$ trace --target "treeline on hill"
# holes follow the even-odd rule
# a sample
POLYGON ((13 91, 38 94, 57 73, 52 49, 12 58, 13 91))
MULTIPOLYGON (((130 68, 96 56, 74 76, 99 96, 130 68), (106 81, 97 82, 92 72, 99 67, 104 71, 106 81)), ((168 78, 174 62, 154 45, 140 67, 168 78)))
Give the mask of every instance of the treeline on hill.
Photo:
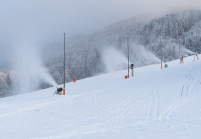
POLYGON ((180 57, 184 52, 183 48, 185 48, 196 53, 200 53, 201 51, 200 47, 201 43, 201 34, 200 36, 201 30, 201 11, 199 10, 187 10, 189 11, 185 11, 177 13, 173 13, 157 19, 154 19, 150 22, 145 25, 141 30, 139 34, 138 42, 142 44, 147 48, 153 52, 159 57, 161 56, 160 50, 161 44, 164 51, 162 56, 166 59, 171 59, 169 60, 175 59, 180 57), (181 50, 180 55, 179 54, 179 45, 181 50), (160 43, 160 39, 161 37, 161 41, 160 43))
MULTIPOLYGON (((102 54, 105 49, 111 47, 113 47, 118 50, 122 52, 122 54, 126 56, 127 55, 126 34, 133 35, 131 34, 136 34, 138 30, 142 28, 145 23, 149 20, 149 16, 148 15, 144 15, 142 16, 132 17, 132 18, 121 21, 119 21, 107 27, 106 27, 99 31, 93 33, 80 39, 76 42, 68 46, 66 50, 66 69, 65 73, 67 82, 72 81, 73 77, 75 77, 78 79, 82 79, 87 77, 91 77, 98 74, 106 72, 105 71, 105 65, 102 59, 103 55, 102 54)), ((61 54, 57 56, 50 59, 46 62, 46 66, 48 67, 49 71, 58 84, 64 83, 63 82, 64 75, 63 70, 63 53, 61 53, 61 54)), ((136 65, 138 64, 136 59, 136 65)), ((130 58, 133 59, 134 61, 134 58, 130 58)))
MULTIPOLYGON (((126 36, 129 35, 130 52, 130 56, 131 62, 135 64, 135 67, 141 66, 144 64, 142 63, 151 64, 159 62, 156 58, 151 55, 151 52, 159 58, 161 57, 161 46, 163 50, 162 53, 164 62, 179 58, 180 56, 193 54, 193 52, 200 53, 200 48, 201 38, 200 34, 201 28, 201 10, 188 10, 182 12, 169 14, 163 17, 150 20, 151 16, 147 15, 139 16, 117 22, 101 30, 90 35, 86 36, 78 41, 68 46, 66 54, 66 76, 66 81, 72 81, 73 77, 80 79, 93 76, 105 72, 105 65, 102 59, 103 55, 102 54, 103 50, 109 47, 113 47, 119 51, 127 58, 127 49, 126 36)), ((47 61, 47 66, 51 74, 58 83, 62 83, 63 75, 63 56, 61 52, 61 55, 52 58, 47 61)), ((125 65, 125 69, 127 68, 125 65)))
POLYGON ((14 76, 15 76, 14 72, 10 71, 12 72, 6 73, 0 72, 0 98, 3 97, 5 97, 13 94, 13 88, 16 88, 16 84, 15 80, 16 81, 14 76))
MULTIPOLYGON (((78 79, 82 79, 87 77, 91 77, 106 72, 106 65, 103 59, 104 56, 103 53, 108 48, 113 48, 118 51, 125 57, 127 57, 127 47, 126 36, 129 35, 130 57, 130 61, 135 64, 135 68, 136 67, 142 66, 144 62, 147 65, 151 64, 158 63, 161 56, 161 47, 164 62, 172 60, 177 59, 182 55, 190 55, 194 53, 201 53, 201 47, 200 49, 201 41, 201 10, 187 10, 185 11, 176 13, 172 13, 162 17, 153 19, 152 16, 147 14, 134 17, 125 20, 119 21, 99 31, 95 32, 90 35, 85 36, 74 42, 66 47, 66 70, 65 72, 66 82, 71 82, 74 76, 78 79)), ((58 84, 62 84, 64 76, 63 69, 63 51, 61 53, 55 56, 48 59, 45 64, 49 72, 53 77, 58 84)), ((8 86, 6 75, 2 75, 0 80, 2 81, 0 93, 3 94, 8 86)), ((113 60, 109 63, 118 63, 119 57, 111 59, 110 58, 107 60, 113 60)), ((48 85, 43 82, 40 88, 48 87, 48 85)), ((113 52, 110 52, 111 57, 114 57, 113 52)), ((128 68, 126 64, 123 68, 124 69, 128 68)))

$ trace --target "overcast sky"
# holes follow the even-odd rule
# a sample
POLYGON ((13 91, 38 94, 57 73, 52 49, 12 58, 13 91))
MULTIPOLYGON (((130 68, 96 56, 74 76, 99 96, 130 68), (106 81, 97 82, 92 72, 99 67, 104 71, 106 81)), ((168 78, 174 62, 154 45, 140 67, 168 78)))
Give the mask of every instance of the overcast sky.
POLYGON ((15 51, 10 48, 19 47, 20 45, 27 44, 38 43, 45 44, 63 37, 61 32, 65 32, 69 36, 80 34, 88 34, 96 30, 100 29, 113 23, 119 20, 125 19, 130 17, 144 13, 151 12, 159 13, 164 12, 173 7, 189 7, 187 6, 196 7, 201 5, 201 0, 0 0, 0 64, 2 61, 2 57, 9 51, 15 51))

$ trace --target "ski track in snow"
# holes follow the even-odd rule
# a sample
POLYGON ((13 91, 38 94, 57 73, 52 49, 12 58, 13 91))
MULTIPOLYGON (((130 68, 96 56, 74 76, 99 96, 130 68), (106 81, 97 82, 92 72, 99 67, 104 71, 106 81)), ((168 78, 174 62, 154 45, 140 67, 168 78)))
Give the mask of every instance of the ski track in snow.
POLYGON ((113 109, 117 109, 121 106, 126 104, 124 103, 130 102, 128 101, 132 101, 132 99, 140 94, 142 94, 142 92, 137 92, 139 93, 136 93, 127 99, 124 100, 119 103, 114 105, 113 107, 108 110, 111 112, 115 110, 113 109))
POLYGON ((154 96, 155 94, 152 89, 152 85, 150 89, 151 91, 151 96, 152 100, 151 98, 151 103, 148 109, 146 121, 150 120, 151 112, 152 106, 153 108, 154 100, 154 96))
POLYGON ((158 118, 158 110, 160 98, 160 95, 155 85, 155 90, 157 94, 157 100, 155 110, 155 120, 159 119, 158 118))
POLYGON ((94 111, 94 109, 99 109, 99 111, 103 111, 104 109, 97 101, 96 94, 97 96, 97 93, 103 92, 109 89, 119 85, 123 83, 124 82, 125 82, 125 80, 123 81, 118 83, 113 84, 110 86, 104 87, 104 88, 93 91, 91 91, 83 92, 83 93, 78 95, 74 95, 70 96, 71 98, 70 100, 66 101, 65 105, 66 104, 67 105, 71 105, 79 109, 81 109, 86 108, 87 110, 94 111), (83 103, 81 103, 75 100, 78 98, 81 98, 85 96, 91 96, 91 100, 94 106, 90 106, 83 103), (94 99, 95 96, 95 101, 94 99))
POLYGON ((152 98, 151 103, 148 109, 147 116, 146 120, 144 121, 157 120, 158 112, 159 101, 161 101, 160 99, 160 95, 156 88, 156 85, 153 86, 155 87, 151 86, 150 91, 151 89, 151 94, 152 98))
MULTIPOLYGON (((112 116, 106 119, 103 120, 105 121, 98 122, 98 123, 87 126, 85 126, 81 128, 77 129, 74 131, 68 134, 54 136, 42 137, 38 139, 51 138, 49 139, 54 138, 66 138, 74 136, 77 136, 81 134, 89 134, 104 128, 111 125, 112 123, 117 121, 123 117, 126 116, 126 115, 130 110, 134 108, 139 104, 149 99, 148 98, 141 100, 135 103, 131 106, 122 112, 118 112, 120 113, 114 116, 112 116)), ((126 99, 124 102, 124 103, 129 101, 131 99, 126 99)), ((132 98, 131 96, 130 98, 132 98)))
MULTIPOLYGON (((136 102, 132 101, 138 97, 136 96, 143 95, 142 92, 140 92, 136 93, 128 98, 117 104, 116 104, 111 108, 107 110, 107 109, 103 108, 97 99, 97 93, 99 93, 110 88, 111 87, 107 87, 103 89, 101 89, 97 91, 91 92, 84 94, 85 97, 87 95, 91 97, 91 100, 94 108, 97 113, 105 113, 106 115, 109 113, 115 113, 115 115, 111 116, 109 117, 111 118, 104 119, 100 122, 93 125, 87 126, 80 129, 78 129, 73 132, 69 134, 64 135, 60 135, 51 137, 51 136, 47 138, 64 138, 69 137, 76 136, 80 134, 86 133, 86 131, 94 132, 108 126, 109 125, 115 121, 118 121, 118 119, 124 118, 128 115, 129 111, 133 110, 138 107, 138 105, 144 102, 145 102, 151 98, 151 103, 149 106, 147 113, 147 117, 145 121, 160 120, 164 117, 166 117, 166 119, 170 120, 171 115, 181 106, 189 100, 193 98, 194 97, 195 93, 194 93, 196 89, 194 88, 192 89, 191 94, 194 94, 190 97, 187 93, 190 85, 194 80, 191 76, 192 73, 193 75, 193 71, 192 71, 186 76, 188 80, 182 88, 181 97, 173 103, 166 109, 164 111, 160 116, 158 116, 158 112, 159 102, 164 99, 170 94, 168 94, 161 99, 160 100, 160 95, 156 87, 156 85, 152 85, 150 89, 152 94, 148 97, 142 97, 145 99, 142 99, 136 102)), ((74 106, 82 108, 85 107, 88 109, 93 109, 93 108, 83 104, 78 104, 78 102, 73 101, 74 106)), ((79 95, 74 97, 72 98, 74 99, 82 96, 84 95, 79 95)), ((198 79, 197 86, 198 84, 199 86, 200 82, 198 79)), ((118 85, 117 83, 116 85, 112 85, 114 86, 118 85)))
POLYGON ((158 118, 158 120, 160 120, 165 119, 162 117, 166 117, 167 120, 170 120, 171 119, 171 115, 180 107, 184 104, 186 103, 195 97, 198 92, 199 92, 198 89, 200 90, 200 80, 197 81, 196 86, 193 87, 191 91, 191 94, 188 94, 189 90, 189 88, 192 83, 195 79, 191 76, 194 72, 195 69, 196 69, 200 70, 199 69, 197 66, 196 68, 190 71, 190 73, 185 77, 189 79, 187 81, 182 88, 181 95, 181 97, 174 102, 167 108, 166 108, 158 118))
POLYGON ((21 113, 27 111, 31 111, 35 109, 39 109, 38 108, 52 104, 53 104, 64 101, 65 100, 67 99, 61 99, 56 101, 51 101, 47 100, 47 102, 39 102, 41 103, 38 102, 30 105, 31 104, 26 104, 29 106, 27 106, 23 108, 21 108, 14 112, 8 113, 1 115, 0 114, 0 118, 7 116, 13 115, 14 114, 21 113))
POLYGON ((151 96, 147 96, 140 91, 141 92, 136 93, 128 98, 124 100, 119 103, 114 105, 113 107, 109 109, 110 113, 117 113, 118 117, 117 115, 118 118, 123 118, 127 116, 132 114, 133 113, 127 114, 132 110, 134 110, 138 106, 144 102, 145 102, 150 99, 151 96), (141 97, 144 99, 141 99, 136 102, 136 99, 141 97))
POLYGON ((115 83, 104 86, 100 89, 80 92, 76 92, 80 94, 71 95, 67 95, 63 98, 61 98, 54 100, 50 99, 46 99, 42 101, 38 101, 33 103, 29 103, 24 107, 24 105, 13 112, 4 113, 0 115, 0 119, 7 116, 11 116, 19 113, 31 111, 35 110, 40 116, 44 116, 44 114, 51 114, 50 117, 54 116, 54 118, 63 118, 68 120, 70 125, 76 124, 80 122, 84 122, 80 125, 73 127, 71 131, 62 132, 66 130, 65 129, 61 132, 57 132, 53 135, 54 134, 38 134, 39 137, 35 136, 35 138, 39 139, 68 138, 76 138, 85 135, 90 135, 99 132, 103 133, 107 131, 114 131, 115 133, 119 132, 118 127, 120 130, 124 130, 124 128, 132 127, 132 130, 136 128, 140 130, 146 131, 146 129, 153 127, 149 123, 154 123, 154 121, 161 122, 160 124, 165 120, 169 122, 174 121, 174 115, 177 111, 180 108, 192 100, 197 96, 201 89, 201 77, 195 77, 195 73, 201 70, 201 66, 197 66, 196 68, 189 70, 188 75, 185 71, 184 81, 180 93, 179 91, 174 94, 170 91, 163 93, 158 86, 160 86, 160 83, 156 81, 154 83, 148 84, 144 87, 137 90, 139 91, 127 90, 129 91, 124 94, 128 95, 120 99, 119 98, 112 103, 108 103, 109 105, 104 105, 105 101, 101 101, 102 97, 104 99, 101 95, 113 88, 122 86, 122 88, 126 85, 122 83, 128 82, 125 84, 130 87, 133 83, 131 78, 128 80, 121 80, 115 83), (165 108, 159 109, 163 104, 163 100, 168 100, 175 96, 179 97, 173 101, 168 102, 165 108), (63 110, 57 110, 58 107, 51 109, 47 108, 56 105, 62 106, 63 110), (142 117, 135 119, 139 111, 142 117), (70 117, 71 119, 67 119, 70 117), (130 121, 128 120, 133 119, 130 121))
POLYGON ((200 82, 198 79, 198 82, 196 83, 197 85, 195 89, 194 87, 191 91, 191 96, 183 98, 184 99, 179 99, 181 100, 177 102, 174 106, 169 112, 167 115, 167 119, 169 120, 170 119, 172 114, 181 106, 189 101, 195 97, 200 90, 200 88, 197 88, 200 86, 200 82))
POLYGON ((143 99, 135 103, 130 106, 127 105, 128 108, 122 112, 119 116, 119 118, 126 117, 128 112, 132 109, 136 108, 140 103, 144 102, 150 98, 146 98, 144 99, 143 99))
MULTIPOLYGON (((91 98, 93 105, 94 106, 95 106, 98 113, 101 112, 105 114, 106 115, 111 113, 115 113, 115 115, 110 115, 110 117, 107 117, 100 122, 92 125, 83 127, 80 129, 75 130, 75 131, 70 133, 70 134, 54 136, 44 137, 47 138, 65 138, 69 137, 74 136, 85 133, 87 131, 94 132, 97 130, 99 130, 105 127, 110 126, 110 124, 116 121, 119 121, 117 120, 127 116, 128 112, 132 109, 136 108, 140 103, 145 102, 150 98, 151 97, 149 97, 142 99, 141 100, 134 103, 133 99, 134 97, 139 95, 143 93, 140 92, 135 94, 121 102, 117 104, 108 110, 107 110, 101 106, 99 102, 97 100, 97 92, 93 92, 92 96, 91 94, 91 98), (120 109, 119 111, 119 107, 121 107, 120 109), (126 109, 124 108, 127 107, 126 109), (133 103, 135 104, 132 104, 133 103)), ((78 106, 78 104, 77 102, 75 106, 82 107, 86 107, 84 106, 86 105, 80 104, 82 106, 78 106)), ((73 104, 75 103, 74 101, 73 104)), ((89 96, 90 98, 90 95, 89 96)))
POLYGON ((103 108, 103 106, 100 106, 102 105, 98 102, 97 97, 97 93, 94 93, 92 96, 92 102, 94 107, 100 112, 105 112, 106 110, 107 109, 103 108))

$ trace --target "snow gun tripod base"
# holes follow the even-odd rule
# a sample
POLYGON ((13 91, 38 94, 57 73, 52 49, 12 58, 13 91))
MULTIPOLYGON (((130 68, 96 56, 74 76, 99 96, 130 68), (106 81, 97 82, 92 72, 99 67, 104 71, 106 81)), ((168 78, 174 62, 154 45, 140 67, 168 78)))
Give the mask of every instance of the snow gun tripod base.
POLYGON ((55 94, 59 95, 63 95, 62 92, 56 92, 55 90, 55 93, 53 93, 53 97, 54 95, 55 94))
POLYGON ((58 90, 54 92, 56 93, 53 93, 53 97, 54 95, 55 94, 60 95, 64 95, 62 94, 63 88, 61 87, 56 89, 58 90))

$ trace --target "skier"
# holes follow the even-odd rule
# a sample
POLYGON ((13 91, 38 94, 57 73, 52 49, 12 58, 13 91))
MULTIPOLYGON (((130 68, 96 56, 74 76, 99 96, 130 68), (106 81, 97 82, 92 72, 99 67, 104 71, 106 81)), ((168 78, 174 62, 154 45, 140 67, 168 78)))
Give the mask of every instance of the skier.
POLYGON ((167 65, 166 63, 164 67, 167 68, 168 67, 168 63, 167 65))
POLYGON ((199 60, 198 54, 196 53, 197 60, 199 60))

